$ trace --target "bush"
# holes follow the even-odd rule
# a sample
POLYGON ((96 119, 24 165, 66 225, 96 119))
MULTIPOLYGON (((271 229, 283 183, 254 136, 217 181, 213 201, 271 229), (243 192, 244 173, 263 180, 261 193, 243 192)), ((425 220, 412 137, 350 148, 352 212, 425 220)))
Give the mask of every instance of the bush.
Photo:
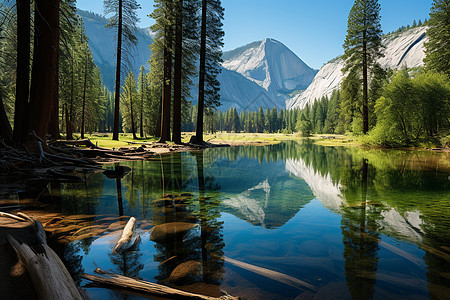
POLYGON ((436 136, 444 134, 450 126, 449 122, 450 110, 450 85, 448 76, 431 71, 427 72, 420 72, 415 78, 411 79, 406 71, 400 71, 392 78, 391 82, 384 87, 383 96, 376 101, 375 108, 375 113, 377 116, 377 124, 365 139, 365 143, 388 146, 398 146, 417 145, 424 142, 436 142, 436 136))

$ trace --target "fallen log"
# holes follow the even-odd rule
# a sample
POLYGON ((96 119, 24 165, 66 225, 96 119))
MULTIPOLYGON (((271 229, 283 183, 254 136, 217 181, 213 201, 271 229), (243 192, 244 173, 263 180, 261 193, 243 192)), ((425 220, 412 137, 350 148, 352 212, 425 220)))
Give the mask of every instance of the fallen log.
POLYGON ((361 233, 362 236, 375 242, 378 242, 380 246, 391 252, 396 254, 406 259, 420 267, 424 267, 424 261, 415 256, 407 252, 381 240, 381 239, 371 236, 370 235, 365 233, 361 233))
POLYGON ((318 289, 316 287, 303 281, 288 275, 278 272, 239 261, 228 257, 224 257, 225 261, 231 264, 241 268, 263 276, 279 282, 283 283, 296 288, 303 290, 306 288, 315 291, 318 289))
POLYGON ((6 238, 9 243, 19 258, 25 266, 31 278, 38 295, 39 299, 53 299, 57 300, 62 299, 83 299, 74 282, 69 273, 60 259, 52 249, 46 244, 45 233, 43 228, 39 221, 35 221, 37 233, 36 237, 39 247, 36 247, 36 250, 32 250, 29 245, 23 243, 19 243, 15 238, 8 234, 6 238))
POLYGON ((0 212, 0 217, 6 217, 17 220, 18 221, 26 221, 28 220, 23 217, 19 216, 18 216, 4 212, 0 212))
POLYGON ((141 280, 134 279, 113 273, 106 272, 98 268, 94 271, 102 276, 99 276, 87 274, 83 274, 82 277, 99 285, 103 285, 111 287, 122 288, 128 289, 150 295, 165 297, 172 299, 206 300, 216 300, 220 299, 225 300, 230 300, 239 299, 239 297, 234 297, 227 295, 218 298, 201 295, 183 291, 165 286, 141 280))
POLYGON ((114 253, 121 254, 126 251, 134 247, 139 243, 140 237, 138 234, 136 236, 136 219, 132 216, 127 223, 120 238, 117 243, 113 250, 114 253))

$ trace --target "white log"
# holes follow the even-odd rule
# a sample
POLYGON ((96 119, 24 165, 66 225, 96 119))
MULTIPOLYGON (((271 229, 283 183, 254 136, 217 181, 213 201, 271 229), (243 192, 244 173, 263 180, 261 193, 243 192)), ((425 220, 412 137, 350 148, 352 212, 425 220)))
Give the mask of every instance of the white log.
POLYGON ((136 219, 132 216, 127 223, 120 238, 117 243, 113 250, 114 253, 120 254, 130 249, 135 246, 136 246, 140 239, 139 235, 136 235, 136 219))
POLYGON ((18 216, 4 212, 0 212, 0 217, 6 217, 19 221, 23 222, 28 220, 20 216, 18 216))
MULTIPOLYGON (((7 235, 7 239, 19 258, 25 266, 31 278, 38 295, 39 299, 45 300, 76 299, 83 299, 72 278, 60 259, 52 249, 45 243, 40 245, 39 253, 35 252, 26 244, 19 243, 15 238, 10 235, 7 235)), ((42 237, 39 238, 42 242, 42 237)))
POLYGON ((187 292, 161 285, 141 280, 134 279, 114 273, 109 273, 97 268, 95 272, 101 274, 101 276, 83 274, 82 277, 91 281, 97 284, 113 287, 124 288, 150 295, 165 297, 172 299, 206 300, 228 299, 233 300, 240 299, 237 297, 233 297, 226 295, 220 298, 211 297, 187 292))
POLYGON ((312 285, 291 276, 278 272, 264 268, 253 265, 227 257, 224 257, 226 262, 227 262, 241 268, 255 273, 266 277, 279 282, 289 285, 296 288, 302 289, 302 290, 306 288, 315 291, 318 289, 312 285))

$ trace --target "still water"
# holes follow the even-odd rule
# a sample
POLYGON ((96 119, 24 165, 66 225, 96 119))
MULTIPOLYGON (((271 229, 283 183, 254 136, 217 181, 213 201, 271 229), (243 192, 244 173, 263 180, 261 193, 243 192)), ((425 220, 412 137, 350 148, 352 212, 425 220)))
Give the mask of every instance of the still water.
MULTIPOLYGON (((190 291, 218 296, 221 290, 246 299, 450 299, 450 153, 433 153, 428 151, 382 150, 320 146, 309 143, 286 142, 277 145, 221 148, 195 152, 177 153, 145 161, 119 163, 132 169, 124 178, 110 179, 100 173, 86 175, 86 182, 81 184, 65 184, 51 188, 52 209, 60 213, 95 216, 98 220, 123 216, 135 216, 138 222, 141 242, 135 250, 122 255, 111 254, 120 232, 112 230, 61 246, 59 250, 77 281, 93 299, 136 299, 140 297, 91 286, 79 276, 83 273, 93 273, 96 267, 128 276, 169 285, 190 291), (178 279, 173 271, 185 262, 199 268, 178 279), (152 231, 158 228, 158 236, 152 231)), ((118 166, 111 165, 104 168, 113 169, 118 166)))

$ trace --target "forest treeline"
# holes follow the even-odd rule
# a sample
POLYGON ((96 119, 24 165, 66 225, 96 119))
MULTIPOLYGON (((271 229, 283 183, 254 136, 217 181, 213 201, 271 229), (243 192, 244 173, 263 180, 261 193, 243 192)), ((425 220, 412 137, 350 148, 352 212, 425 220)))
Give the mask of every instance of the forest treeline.
POLYGON ((414 21, 412 25, 404 26, 387 35, 397 35, 411 28, 427 25, 427 36, 428 40, 425 44, 425 66, 420 68, 396 70, 384 69, 377 63, 377 59, 384 56, 384 46, 381 41, 382 33, 380 21, 380 6, 377 0, 356 0, 349 14, 347 34, 344 43, 344 66, 342 70, 344 77, 339 90, 333 92, 332 96, 314 100, 314 104, 298 112, 296 129, 306 136, 315 133, 350 133, 362 136, 361 140, 368 144, 387 146, 398 146, 428 144, 447 144, 450 140, 450 85, 449 48, 450 21, 447 16, 450 9, 450 4, 444 0, 434 0, 431 7, 430 18, 423 23, 414 21))
POLYGON ((425 68, 395 71, 383 69, 375 61, 384 55, 381 41, 380 6, 377 0, 356 0, 349 14, 347 35, 344 42, 344 79, 339 89, 329 97, 323 97, 301 110, 260 109, 256 111, 218 110, 220 103, 220 84, 217 77, 221 69, 223 38, 222 20, 224 11, 219 0, 155 0, 155 9, 149 16, 157 22, 151 28, 155 35, 149 59, 149 72, 142 65, 138 75, 131 71, 133 50, 137 41, 135 34, 139 4, 134 0, 104 1, 105 14, 109 17, 108 28, 116 33, 116 78, 114 92, 108 91, 102 82, 99 69, 94 62, 81 17, 77 15, 75 0, 4 1, 0 8, 0 104, 0 136, 5 142, 20 144, 29 139, 32 132, 44 140, 49 136, 59 139, 63 133, 67 139, 72 139, 76 131, 83 138, 86 132, 113 132, 113 139, 118 139, 119 132, 132 132, 134 138, 157 135, 162 143, 169 140, 181 144, 181 131, 197 131, 193 141, 203 142, 203 131, 256 132, 299 132, 305 136, 316 133, 349 133, 361 135, 366 143, 392 146, 415 145, 425 142, 447 141, 450 128, 449 40, 450 25, 447 16, 449 4, 442 0, 433 0, 429 20, 415 22, 390 34, 398 34, 410 28, 427 25, 427 34, 425 68), (198 89, 198 105, 191 105, 193 89, 198 89))
MULTIPOLYGON (((203 124, 203 111, 213 109, 220 104, 220 86, 217 77, 221 70, 221 59, 224 33, 222 29, 223 9, 219 0, 155 0, 155 9, 150 15, 156 22, 152 29, 155 35, 154 42, 151 46, 152 55, 149 59, 150 71, 146 72, 142 65, 139 75, 131 71, 134 50, 137 43, 136 33, 137 11, 140 7, 135 0, 104 1, 105 15, 109 17, 108 29, 115 31, 116 67, 114 92, 108 91, 103 84, 99 70, 94 62, 81 17, 77 13, 75 0, 33 1, 19 0, 0 2, 0 52, 0 138, 6 143, 18 146, 31 139, 61 138, 61 132, 68 139, 73 139, 75 131, 83 138, 86 132, 113 132, 113 139, 118 139, 119 132, 132 132, 134 138, 148 136, 159 136, 162 143, 170 140, 181 144, 181 125, 190 107, 191 90, 198 87, 197 124, 203 124)), ((196 142, 203 142, 203 125, 197 131, 196 142)))

